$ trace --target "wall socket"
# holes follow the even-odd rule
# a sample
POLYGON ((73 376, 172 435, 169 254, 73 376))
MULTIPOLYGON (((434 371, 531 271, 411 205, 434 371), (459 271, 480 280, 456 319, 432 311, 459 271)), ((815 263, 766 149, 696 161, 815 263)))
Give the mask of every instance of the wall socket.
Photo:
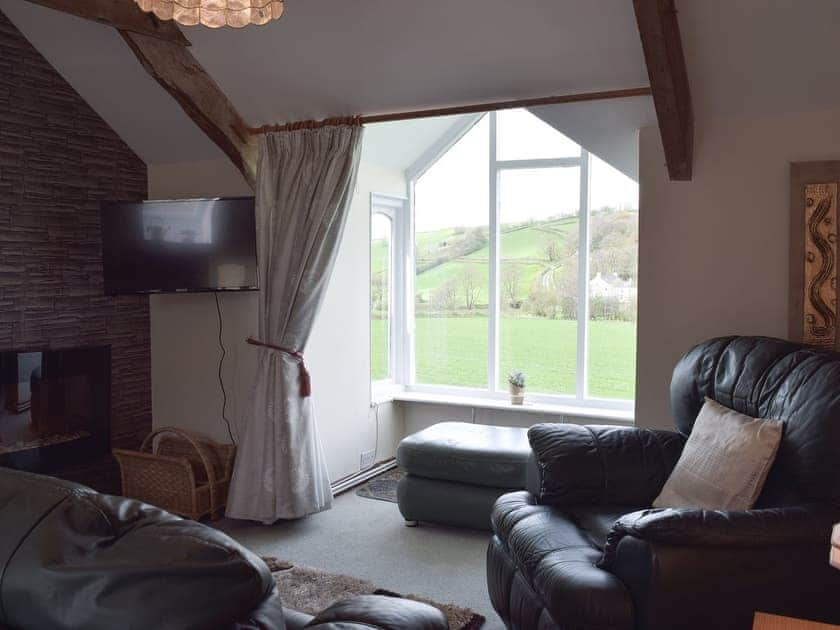
POLYGON ((361 452, 360 457, 360 470, 364 470, 368 468, 372 467, 375 462, 375 450, 370 450, 361 452))

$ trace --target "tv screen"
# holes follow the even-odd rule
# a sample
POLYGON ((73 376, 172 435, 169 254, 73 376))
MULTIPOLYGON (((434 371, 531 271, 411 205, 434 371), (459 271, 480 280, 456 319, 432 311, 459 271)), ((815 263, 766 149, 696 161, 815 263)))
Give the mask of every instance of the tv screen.
POLYGON ((253 290, 257 288, 256 247, 254 198, 220 198, 161 201, 103 203, 101 210, 105 293, 110 295, 132 293, 237 290, 253 290))

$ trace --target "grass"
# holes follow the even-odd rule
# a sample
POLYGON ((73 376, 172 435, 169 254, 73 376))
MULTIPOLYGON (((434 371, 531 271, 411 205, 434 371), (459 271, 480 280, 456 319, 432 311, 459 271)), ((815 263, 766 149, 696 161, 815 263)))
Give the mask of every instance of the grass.
MULTIPOLYGON (((500 324, 500 389, 506 389, 506 374, 515 369, 523 371, 528 379, 528 392, 574 394, 577 338, 576 321, 533 318, 502 317, 500 324)), ((416 370, 418 383, 486 388, 487 319, 483 317, 462 317, 458 318, 417 318, 416 323, 416 370)), ((592 321, 590 325, 588 379, 588 396, 602 398, 633 399, 635 395, 635 366, 636 332, 634 323, 615 321, 592 321)), ((372 376, 375 380, 383 378, 386 372, 386 329, 384 320, 372 320, 372 376)))

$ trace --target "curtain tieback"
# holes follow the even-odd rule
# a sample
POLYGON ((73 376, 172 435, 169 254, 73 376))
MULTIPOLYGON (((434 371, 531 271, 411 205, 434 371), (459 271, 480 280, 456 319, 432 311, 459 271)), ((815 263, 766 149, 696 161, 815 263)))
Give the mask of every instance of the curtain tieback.
POLYGON ((263 347, 281 352, 290 356, 296 359, 299 367, 300 395, 303 399, 311 395, 311 381, 309 373, 305 365, 303 354, 300 351, 292 350, 276 345, 261 341, 249 336, 246 340, 247 344, 263 347))

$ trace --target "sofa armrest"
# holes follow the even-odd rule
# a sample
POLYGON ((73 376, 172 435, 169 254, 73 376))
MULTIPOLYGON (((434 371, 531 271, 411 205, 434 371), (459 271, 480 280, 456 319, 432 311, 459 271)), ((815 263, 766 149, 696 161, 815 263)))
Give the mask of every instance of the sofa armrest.
POLYGON ((832 526, 840 517, 837 510, 818 505, 736 511, 720 511, 691 508, 671 508, 643 510, 628 514, 617 520, 607 538, 603 557, 598 566, 609 568, 614 562, 619 543, 627 536, 668 545, 694 547, 757 547, 826 545, 830 539, 832 526))
POLYGON ((532 425, 528 434, 533 453, 528 480, 528 489, 542 504, 563 505, 608 503, 634 506, 650 505, 658 494, 676 464, 685 443, 685 438, 676 432, 612 426, 585 426, 570 424, 546 424, 532 425))
POLYGON ((357 625, 361 628, 375 628, 383 630, 448 630, 448 622, 443 612, 429 605, 403 598, 378 595, 361 595, 341 601, 320 612, 306 627, 321 630, 333 628, 349 629, 357 625))

